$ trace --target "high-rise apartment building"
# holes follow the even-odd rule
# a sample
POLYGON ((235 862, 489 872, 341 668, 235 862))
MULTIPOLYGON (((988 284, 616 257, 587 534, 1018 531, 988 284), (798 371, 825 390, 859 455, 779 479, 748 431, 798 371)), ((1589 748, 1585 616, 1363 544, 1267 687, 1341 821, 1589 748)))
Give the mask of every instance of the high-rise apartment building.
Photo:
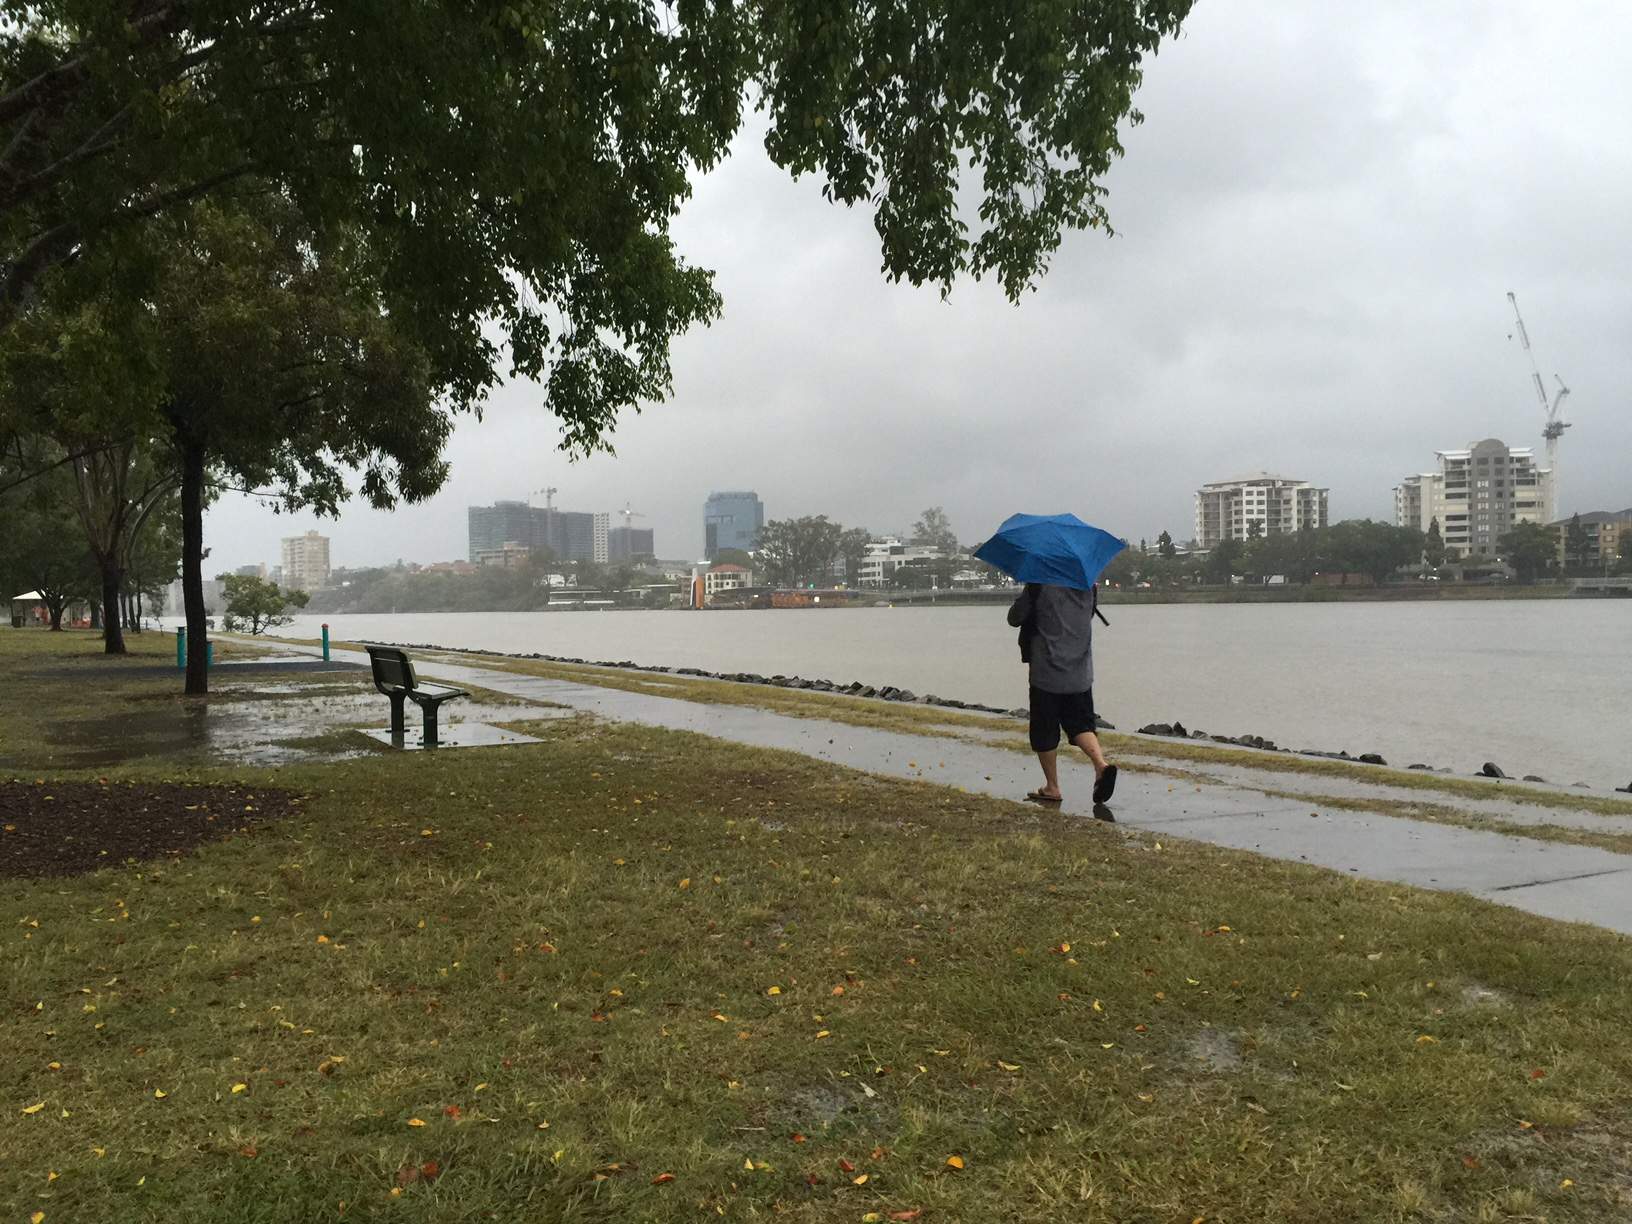
POLYGON ((478 564, 483 555, 501 553, 507 544, 525 546, 535 558, 547 554, 555 560, 606 562, 609 558, 609 515, 578 512, 531 506, 528 502, 499 500, 488 506, 468 506, 468 560, 478 564))
POLYGON ((625 562, 655 557, 654 529, 623 526, 609 529, 608 538, 608 560, 612 562, 625 562))
POLYGON ((1195 494, 1195 537, 1201 549, 1211 549, 1224 540, 1293 533, 1306 527, 1320 528, 1328 525, 1329 489, 1316 487, 1308 482, 1261 473, 1255 476, 1206 484, 1195 494))
POLYGON ((765 522, 764 505, 754 491, 712 492, 705 503, 705 557, 712 560, 721 549, 751 550, 756 547, 759 533, 765 522))
POLYGON ((285 583, 289 588, 310 591, 318 590, 327 584, 330 572, 330 539, 310 529, 302 536, 283 538, 281 542, 281 567, 285 583))
POLYGON ((1470 445, 1467 449, 1436 452, 1437 470, 1405 477, 1394 491, 1396 525, 1416 528, 1426 533, 1437 520, 1448 558, 1457 559, 1472 556, 1496 556, 1502 539, 1517 523, 1545 523, 1550 497, 1551 472, 1537 467, 1532 448, 1510 448, 1498 439, 1490 438, 1470 445))
POLYGON ((535 516, 542 513, 523 501, 499 500, 488 506, 472 506, 467 508, 468 538, 467 560, 479 564, 479 554, 501 551, 506 543, 524 545, 530 548, 535 547, 535 516))

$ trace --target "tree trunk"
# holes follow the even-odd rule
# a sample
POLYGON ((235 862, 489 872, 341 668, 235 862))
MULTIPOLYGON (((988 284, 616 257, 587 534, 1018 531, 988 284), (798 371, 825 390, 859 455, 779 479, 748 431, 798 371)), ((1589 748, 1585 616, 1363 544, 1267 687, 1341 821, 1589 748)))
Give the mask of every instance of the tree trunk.
POLYGON ((60 602, 51 601, 47 604, 50 615, 50 630, 60 632, 62 627, 62 619, 66 606, 66 601, 60 602))
POLYGON ((181 495, 182 511, 182 584, 187 633, 186 693, 190 695, 208 693, 206 612, 202 588, 203 537, 203 505, 205 470, 205 450, 202 443, 188 440, 181 445, 182 471, 181 495))
POLYGON ((120 589, 122 582, 122 573, 115 560, 107 559, 100 562, 102 585, 102 609, 103 631, 106 654, 127 654, 127 649, 124 642, 121 625, 123 620, 120 589))

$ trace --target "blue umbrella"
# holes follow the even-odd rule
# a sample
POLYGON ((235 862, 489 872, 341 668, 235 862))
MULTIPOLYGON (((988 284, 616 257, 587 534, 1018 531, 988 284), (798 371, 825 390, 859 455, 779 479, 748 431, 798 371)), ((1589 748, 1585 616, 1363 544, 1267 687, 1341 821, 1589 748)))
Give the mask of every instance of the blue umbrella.
POLYGON ((974 555, 1021 582, 1049 584, 1084 590, 1094 588, 1101 573, 1117 554, 1127 547, 1126 542, 1069 514, 1046 516, 1016 514, 1007 519, 990 539, 976 549, 974 555))

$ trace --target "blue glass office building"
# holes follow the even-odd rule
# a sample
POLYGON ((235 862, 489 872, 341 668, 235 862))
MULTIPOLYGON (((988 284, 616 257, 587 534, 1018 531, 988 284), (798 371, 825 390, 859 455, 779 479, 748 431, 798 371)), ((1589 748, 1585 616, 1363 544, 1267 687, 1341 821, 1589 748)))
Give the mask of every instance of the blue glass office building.
POLYGON ((764 505, 754 491, 712 492, 705 503, 705 557, 711 561, 721 549, 752 550, 756 545, 759 532, 765 523, 764 505))

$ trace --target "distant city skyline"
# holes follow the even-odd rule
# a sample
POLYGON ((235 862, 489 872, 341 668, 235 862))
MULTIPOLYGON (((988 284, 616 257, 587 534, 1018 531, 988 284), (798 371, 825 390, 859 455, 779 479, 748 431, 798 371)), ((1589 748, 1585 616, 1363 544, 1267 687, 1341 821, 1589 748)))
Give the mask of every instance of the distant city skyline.
POLYGON ((667 556, 700 558, 705 544, 698 507, 712 489, 757 488, 773 519, 821 513, 880 534, 907 528, 925 506, 943 505, 961 539, 977 539, 1012 512, 1070 510, 1129 539, 1189 536, 1196 488, 1246 469, 1297 474, 1331 490, 1330 519, 1394 520, 1393 488, 1441 449, 1492 436, 1543 456, 1542 416, 1506 293, 1516 291, 1545 383, 1568 382, 1559 516, 1631 505, 1632 276, 1625 274, 1632 245, 1632 155, 1612 116, 1632 111, 1632 81, 1619 62, 1632 30, 1632 7, 1605 1, 1572 6, 1568 21, 1544 6, 1491 0, 1472 22, 1460 8, 1377 0, 1363 22, 1333 21, 1323 7, 1240 0, 1196 7, 1180 38, 1149 63, 1136 102, 1147 122, 1122 133, 1128 156, 1106 180, 1115 235, 1068 233, 1047 276, 1015 306, 990 282, 916 288, 880 278, 877 236, 866 213, 829 206, 815 177, 791 183, 756 148, 764 133, 750 122, 733 157, 699 181, 673 232, 686 259, 714 270, 724 315, 675 343, 673 399, 621 418, 612 439, 618 453, 569 464, 537 385, 512 382, 493 396, 481 421, 460 421, 447 447, 452 477, 437 498, 388 516, 352 502, 338 522, 274 514, 229 494, 210 509, 206 543, 220 568, 276 559, 278 537, 314 527, 333 537, 335 565, 462 557, 465 507, 557 486, 557 504, 613 513, 630 504, 667 556))

